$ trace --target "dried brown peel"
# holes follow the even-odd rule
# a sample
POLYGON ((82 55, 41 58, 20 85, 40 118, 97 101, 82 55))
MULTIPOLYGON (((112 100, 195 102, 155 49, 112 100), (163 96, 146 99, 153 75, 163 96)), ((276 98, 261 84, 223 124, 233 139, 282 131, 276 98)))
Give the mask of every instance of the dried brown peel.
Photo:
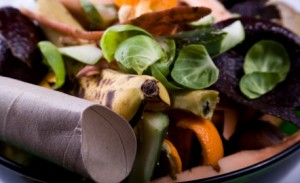
POLYGON ((169 9, 156 12, 154 12, 146 13, 140 16, 125 23, 126 24, 130 24, 141 27, 149 32, 154 35, 166 35, 171 34, 174 30, 175 29, 181 26, 190 22, 196 21, 211 13, 211 9, 204 7, 197 7, 181 6, 177 6, 177 7, 169 9))
MULTIPOLYGON (((295 114, 295 110, 300 107, 300 99, 299 95, 300 91, 300 38, 288 30, 276 24, 266 21, 256 19, 242 18, 241 21, 245 27, 246 35, 246 39, 244 43, 225 53, 214 59, 215 64, 220 70, 219 81, 212 87, 223 93, 237 102, 256 109, 263 113, 270 114, 292 122, 299 126, 300 126, 300 118, 295 114), (239 81, 243 73, 243 63, 245 52, 257 41, 262 40, 263 39, 271 39, 279 42, 284 45, 289 53, 292 62, 290 71, 286 79, 270 92, 254 100, 249 99, 242 94, 239 89, 239 81)), ((237 19, 232 19, 220 24, 226 24, 237 19)))
MULTIPOLYGON (((154 35, 167 35, 173 33, 177 28, 190 22, 198 20, 207 15, 212 11, 208 8, 202 7, 197 7, 179 6, 174 8, 173 8, 156 12, 146 13, 134 19, 124 23, 125 24, 129 24, 137 26, 142 28, 154 35)), ((58 31, 66 35, 89 40, 98 40, 102 38, 103 31, 85 31, 74 28, 58 21, 38 14, 26 9, 21 9, 22 14, 23 14, 31 19, 38 21, 41 24, 48 27, 58 31)))

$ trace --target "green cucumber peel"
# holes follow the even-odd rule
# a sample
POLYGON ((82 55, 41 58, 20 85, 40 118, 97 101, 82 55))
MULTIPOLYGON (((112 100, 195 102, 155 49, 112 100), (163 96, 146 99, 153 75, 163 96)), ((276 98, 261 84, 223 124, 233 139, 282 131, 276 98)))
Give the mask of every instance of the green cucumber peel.
POLYGON ((138 148, 136 158, 131 172, 128 178, 128 183, 143 182, 149 182, 152 176, 160 154, 162 147, 163 141, 167 133, 167 129, 169 125, 169 119, 167 115, 163 113, 159 112, 144 112, 142 119, 138 125, 140 125, 141 135, 138 142, 138 148))
POLYGON ((64 63, 63 58, 57 47, 52 43, 48 41, 40 41, 38 44, 38 46, 43 56, 44 60, 48 66, 52 69, 55 74, 56 78, 56 82, 55 83, 52 87, 54 88, 52 89, 57 89, 61 87, 62 87, 65 82, 66 72, 64 63))

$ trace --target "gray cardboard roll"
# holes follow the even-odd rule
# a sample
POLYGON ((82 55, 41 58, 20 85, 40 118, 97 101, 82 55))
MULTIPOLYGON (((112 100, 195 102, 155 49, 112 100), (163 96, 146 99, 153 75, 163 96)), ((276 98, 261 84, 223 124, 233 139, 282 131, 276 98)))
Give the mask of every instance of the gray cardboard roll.
POLYGON ((80 174, 91 178, 97 182, 120 182, 128 175, 131 170, 135 157, 137 147, 135 134, 127 121, 109 109, 105 107, 86 100, 74 97, 66 94, 16 80, 0 76, 0 138, 5 141, 22 148, 32 153, 80 174))

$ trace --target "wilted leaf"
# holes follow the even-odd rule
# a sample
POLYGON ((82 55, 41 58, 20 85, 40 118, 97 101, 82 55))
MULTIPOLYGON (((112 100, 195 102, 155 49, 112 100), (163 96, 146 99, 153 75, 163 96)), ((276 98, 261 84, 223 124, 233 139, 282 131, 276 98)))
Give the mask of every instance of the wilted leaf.
POLYGON ((126 24, 130 24, 141 27, 142 28, 155 35, 166 35, 172 33, 176 28, 188 23, 191 22, 198 20, 203 17, 211 13, 211 12, 210 8, 200 7, 178 6, 177 7, 169 9, 156 12, 146 13, 142 15, 135 19, 129 20, 131 21, 124 23, 126 24))

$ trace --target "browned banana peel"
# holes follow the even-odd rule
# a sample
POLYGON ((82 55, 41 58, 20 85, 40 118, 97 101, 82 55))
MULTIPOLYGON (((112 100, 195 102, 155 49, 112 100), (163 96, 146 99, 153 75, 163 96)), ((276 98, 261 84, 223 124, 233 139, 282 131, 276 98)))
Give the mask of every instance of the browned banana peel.
POLYGON ((170 104, 170 100, 169 95, 166 89, 158 80, 151 76, 142 75, 138 75, 128 74, 117 71, 110 69, 103 69, 100 74, 90 76, 80 77, 79 80, 80 90, 79 88, 80 97, 87 99, 106 106, 110 108, 117 113, 122 116, 129 121, 135 116, 139 109, 142 105, 146 108, 144 110, 159 111, 166 109, 170 104))
POLYGON ((189 90, 187 91, 172 91, 170 95, 171 98, 172 108, 179 109, 181 109, 189 111, 205 119, 211 119, 213 115, 213 113, 219 100, 219 92, 215 90, 189 90))

